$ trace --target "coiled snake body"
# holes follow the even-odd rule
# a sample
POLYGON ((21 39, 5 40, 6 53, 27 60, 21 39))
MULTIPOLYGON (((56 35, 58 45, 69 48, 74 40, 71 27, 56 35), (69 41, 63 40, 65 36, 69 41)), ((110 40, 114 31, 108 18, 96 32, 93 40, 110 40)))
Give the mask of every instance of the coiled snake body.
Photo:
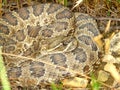
POLYGON ((26 8, 22 8, 17 11, 10 12, 4 15, 0 20, 0 46, 3 46, 2 51, 3 53, 14 54, 12 55, 17 55, 20 57, 7 55, 3 55, 7 70, 9 79, 12 80, 19 85, 29 85, 39 84, 40 82, 47 81, 55 81, 64 76, 67 75, 76 74, 72 72, 70 72, 70 70, 81 73, 87 73, 91 71, 93 67, 92 67, 94 63, 98 60, 98 53, 99 49, 96 44, 93 40, 93 37, 98 35, 99 33, 95 20, 88 15, 80 13, 74 13, 72 12, 67 8, 63 6, 56 4, 38 4, 40 5, 31 6, 26 8), (23 58, 19 56, 23 56, 28 58, 23 58), (30 59, 33 58, 35 59, 30 59))

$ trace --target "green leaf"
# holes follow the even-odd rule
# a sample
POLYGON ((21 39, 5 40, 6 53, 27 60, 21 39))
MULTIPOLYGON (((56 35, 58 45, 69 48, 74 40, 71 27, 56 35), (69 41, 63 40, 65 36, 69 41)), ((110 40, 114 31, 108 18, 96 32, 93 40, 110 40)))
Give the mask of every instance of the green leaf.
POLYGON ((119 4, 120 2, 120 0, 116 0, 118 1, 119 4))
POLYGON ((102 86, 100 84, 96 79, 94 75, 95 74, 91 74, 91 79, 92 77, 91 82, 92 90, 100 90, 100 86, 102 86))
POLYGON ((107 16, 110 16, 111 14, 109 10, 107 12, 107 16))
POLYGON ((61 84, 56 85, 55 83, 51 83, 51 89, 54 90, 62 90, 63 85, 61 84))

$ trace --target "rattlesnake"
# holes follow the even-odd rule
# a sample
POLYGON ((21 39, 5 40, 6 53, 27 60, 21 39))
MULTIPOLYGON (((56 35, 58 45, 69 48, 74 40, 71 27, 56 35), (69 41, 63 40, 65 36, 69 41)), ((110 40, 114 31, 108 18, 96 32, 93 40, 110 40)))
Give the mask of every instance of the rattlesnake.
POLYGON ((82 74, 86 74, 93 70, 93 65, 98 59, 98 55, 99 49, 97 45, 94 41, 93 38, 98 35, 99 35, 99 30, 97 29, 97 25, 94 19, 90 16, 86 14, 80 13, 74 13, 67 8, 61 5, 55 4, 40 4, 38 5, 31 6, 23 8, 22 8, 17 11, 14 11, 6 13, 0 20, 0 46, 2 46, 2 52, 10 54, 17 55, 18 56, 3 55, 5 64, 8 74, 8 76, 11 82, 21 86, 30 85, 39 85, 39 83, 44 82, 52 82, 64 77, 67 75, 69 76, 76 75, 75 71, 82 74), (24 59, 23 57, 19 56, 24 56, 24 59), (75 72, 70 72, 73 71, 75 72))

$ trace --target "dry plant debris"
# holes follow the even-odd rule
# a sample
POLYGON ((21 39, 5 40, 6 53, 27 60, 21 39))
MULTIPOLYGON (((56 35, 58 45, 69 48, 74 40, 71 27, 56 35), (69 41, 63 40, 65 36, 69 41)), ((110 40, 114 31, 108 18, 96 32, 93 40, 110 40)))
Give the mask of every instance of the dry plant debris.
MULTIPOLYGON (((115 63, 119 62, 118 61, 112 54, 112 51, 109 51, 114 47, 110 47, 110 46, 113 42, 110 41, 113 39, 114 39, 114 34, 115 36, 117 35, 113 32, 109 37, 105 39, 105 56, 103 58, 103 62, 107 62, 108 63, 104 66, 104 70, 108 72, 112 75, 116 82, 117 81, 119 84, 120 82, 120 76, 119 72, 114 64, 115 63)), ((110 21, 109 21, 105 30, 105 33, 109 31, 110 25, 110 21)), ((118 42, 117 47, 119 47, 120 48, 119 44, 120 42, 118 42)), ((119 34, 119 33, 118 32, 118 34, 119 34)), ((117 53, 117 52, 116 51, 116 53, 117 53)), ((120 60, 120 57, 119 58, 120 60)))
POLYGON ((66 79, 62 81, 64 82, 62 82, 64 86, 74 87, 81 88, 85 88, 87 86, 88 82, 89 81, 85 78, 82 78, 76 77, 72 79, 66 79))
POLYGON ((112 64, 114 63, 107 63, 104 68, 104 70, 110 72, 110 73, 114 78, 116 81, 120 83, 120 75, 115 66, 115 65, 112 64))
POLYGON ((109 77, 109 74, 106 72, 102 70, 100 70, 98 76, 97 80, 103 82, 107 81, 109 77))

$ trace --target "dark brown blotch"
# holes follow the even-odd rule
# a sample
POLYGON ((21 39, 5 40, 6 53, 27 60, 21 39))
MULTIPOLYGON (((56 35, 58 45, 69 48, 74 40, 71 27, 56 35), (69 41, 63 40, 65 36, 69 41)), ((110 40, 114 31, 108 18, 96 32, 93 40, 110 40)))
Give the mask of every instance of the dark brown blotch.
POLYGON ((43 4, 39 4, 39 5, 32 6, 33 8, 33 13, 36 17, 37 16, 41 15, 44 9, 44 5, 43 4))
POLYGON ((7 46, 9 47, 5 47, 5 51, 6 53, 10 53, 10 52, 15 50, 15 46, 7 46))
POLYGON ((61 66, 67 68, 66 61, 66 56, 65 55, 61 53, 56 53, 58 54, 52 54, 50 57, 50 58, 55 65, 61 66))
POLYGON ((90 55, 90 61, 93 62, 94 62, 96 58, 95 59, 94 53, 91 52, 90 55))
POLYGON ((55 31, 60 32, 67 29, 68 25, 68 23, 66 22, 57 22, 52 24, 51 24, 47 27, 51 28, 55 28, 55 31))
POLYGON ((63 6, 56 4, 50 4, 49 8, 47 9, 47 13, 50 14, 54 13, 55 12, 61 8, 63 6))
POLYGON ((28 8, 22 8, 17 11, 19 15, 23 20, 27 20, 29 18, 29 14, 30 12, 26 9, 28 8))
POLYGON ((11 67, 9 71, 8 69, 8 73, 7 71, 9 79, 16 79, 20 77, 21 75, 21 71, 22 73, 21 67, 11 67))
POLYGON ((10 13, 6 13, 3 17, 4 20, 10 24, 14 26, 17 25, 17 17, 13 16, 12 13, 13 12, 8 12, 10 13))
POLYGON ((84 30, 84 28, 88 28, 86 29, 93 34, 95 35, 93 36, 97 36, 99 33, 99 32, 96 27, 95 27, 93 23, 84 23, 86 24, 81 24, 83 25, 79 26, 79 30, 84 30))
POLYGON ((25 38, 26 37, 24 33, 24 30, 18 30, 15 35, 16 39, 19 41, 23 41, 25 38))
POLYGON ((93 51, 97 51, 98 49, 96 45, 93 41, 91 37, 90 36, 82 35, 77 38, 81 41, 79 42, 81 42, 87 45, 91 45, 89 46, 91 47, 93 51))
POLYGON ((7 26, 6 26, 2 24, 0 24, 0 33, 7 34, 7 36, 10 32, 7 26))
POLYGON ((51 37, 53 33, 53 31, 49 29, 46 29, 42 30, 42 36, 47 37, 51 37))
POLYGON ((45 72, 44 65, 44 63, 35 61, 33 62, 31 62, 30 65, 31 76, 33 76, 39 78, 42 76, 44 76, 45 72))
POLYGON ((16 43, 17 42, 10 37, 4 38, 6 39, 5 42, 6 47, 7 46, 11 45, 15 45, 16 43))
POLYGON ((67 29, 68 25, 68 23, 66 22, 58 22, 56 26, 58 26, 54 29, 58 32, 60 32, 67 29))
POLYGON ((39 41, 34 41, 33 44, 34 50, 39 50, 40 46, 40 45, 39 41))
POLYGON ((56 13, 56 18, 59 19, 68 18, 69 19, 73 17, 71 16, 73 16, 71 11, 67 9, 64 9, 64 10, 60 12, 57 14, 56 13))
POLYGON ((75 60, 77 60, 82 63, 83 63, 87 60, 87 56, 85 52, 82 48, 77 48, 71 52, 75 55, 75 60))
POLYGON ((76 16, 76 21, 85 20, 94 19, 88 15, 82 14, 80 14, 77 18, 76 16))
POLYGON ((83 69, 84 72, 87 73, 90 71, 90 68, 87 64, 83 69))
POLYGON ((28 35, 31 37, 36 38, 38 35, 41 28, 38 26, 29 26, 27 27, 28 31, 28 35))
POLYGON ((5 37, 4 39, 1 35, 0 38, 0 46, 3 46, 5 43, 5 37))

